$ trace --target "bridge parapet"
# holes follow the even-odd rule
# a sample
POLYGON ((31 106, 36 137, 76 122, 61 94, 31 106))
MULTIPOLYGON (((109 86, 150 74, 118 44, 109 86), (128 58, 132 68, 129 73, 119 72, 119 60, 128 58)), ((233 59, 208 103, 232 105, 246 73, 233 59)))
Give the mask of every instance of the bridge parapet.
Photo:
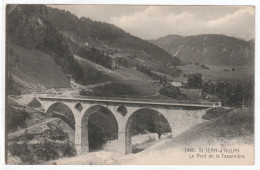
POLYGON ((69 102, 76 103, 74 102, 83 103, 102 103, 107 105, 109 102, 112 106, 112 104, 117 104, 115 105, 122 104, 142 105, 146 105, 150 106, 152 105, 163 106, 174 106, 189 107, 193 107, 210 108, 221 107, 221 102, 203 102, 187 101, 183 101, 163 100, 158 100, 138 99, 133 99, 127 98, 129 99, 121 98, 114 98, 100 97, 76 98, 56 97, 37 97, 41 100, 43 101, 47 101, 58 102, 56 101, 65 102, 69 102))

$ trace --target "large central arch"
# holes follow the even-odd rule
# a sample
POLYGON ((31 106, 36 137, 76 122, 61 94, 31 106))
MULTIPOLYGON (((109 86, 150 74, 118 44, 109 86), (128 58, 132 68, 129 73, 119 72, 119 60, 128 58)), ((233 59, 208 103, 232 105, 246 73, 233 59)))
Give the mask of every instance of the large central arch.
POLYGON ((172 133, 172 130, 168 120, 167 120, 165 115, 163 114, 165 113, 161 113, 153 109, 147 108, 142 108, 137 110, 133 113, 131 115, 128 119, 126 123, 125 130, 125 153, 127 154, 132 153, 131 138, 131 127, 133 123, 134 118, 139 114, 143 114, 141 113, 144 112, 151 114, 157 113, 158 114, 162 117, 162 121, 163 119, 165 123, 166 121, 168 128, 169 126, 169 128, 172 133))
MULTIPOLYGON (((89 152, 89 144, 90 139, 89 132, 88 133, 90 123, 89 122, 91 115, 92 115, 98 112, 102 112, 111 116, 112 116, 113 119, 115 123, 116 128, 115 132, 116 130, 115 136, 116 134, 116 138, 118 138, 118 122, 115 116, 112 111, 107 108, 107 107, 100 105, 94 105, 87 109, 85 113, 83 115, 81 122, 81 129, 82 127, 81 136, 81 147, 82 153, 86 153, 89 152)), ((115 124, 111 122, 109 122, 112 124, 115 124)))
POLYGON ((60 118, 72 128, 73 128, 74 131, 75 129, 75 118, 73 113, 69 106, 66 105, 66 104, 58 102, 53 104, 47 109, 46 114, 47 117, 58 117, 60 118))

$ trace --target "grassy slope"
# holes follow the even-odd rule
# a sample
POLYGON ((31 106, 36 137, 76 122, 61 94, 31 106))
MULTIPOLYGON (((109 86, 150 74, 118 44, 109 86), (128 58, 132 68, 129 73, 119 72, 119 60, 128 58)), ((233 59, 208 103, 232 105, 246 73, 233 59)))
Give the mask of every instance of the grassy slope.
MULTIPOLYGON (((78 61, 80 66, 83 70, 84 80, 85 83, 89 85, 92 84, 103 83, 101 82, 111 81, 111 78, 104 73, 106 72, 98 71, 96 67, 100 65, 98 65, 88 60, 82 58, 75 55, 74 54, 74 58, 78 61)), ((101 66, 99 67, 103 68, 103 69, 108 71, 109 70, 101 66)))
POLYGON ((221 145, 223 146, 233 144, 253 144, 254 138, 254 113, 253 109, 249 108, 250 109, 236 109, 229 112, 225 115, 221 116, 218 118, 210 120, 198 125, 183 133, 172 139, 167 145, 161 145, 152 149, 158 150, 162 150, 177 147, 183 146, 187 147, 190 146, 197 147, 201 146, 204 147, 208 146, 221 145))
POLYGON ((30 83, 37 86, 38 84, 42 85, 46 88, 52 88, 50 87, 59 88, 68 88, 70 87, 70 83, 66 76, 64 74, 60 69, 55 63, 51 56, 47 54, 37 50, 29 49, 12 45, 13 51, 14 49, 14 54, 18 57, 19 61, 17 67, 18 68, 13 70, 15 76, 19 77, 20 79, 26 83, 30 84, 30 83))
MULTIPOLYGON (((154 80, 148 76, 134 69, 129 68, 121 67, 118 69, 114 70, 110 70, 92 62, 88 60, 84 59, 80 57, 74 56, 75 57, 77 61, 79 61, 80 65, 83 69, 84 74, 84 78, 91 84, 106 82, 113 82, 116 88, 118 85, 122 84, 122 86, 126 86, 132 88, 133 91, 135 91, 135 95, 141 96, 145 98, 147 97, 151 98, 168 99, 170 98, 160 95, 157 95, 161 86, 157 85, 159 84, 154 84, 155 80, 154 80)), ((104 89, 109 88, 113 88, 113 85, 104 85, 103 87, 104 89)), ((128 89, 130 88, 125 88, 128 89)))

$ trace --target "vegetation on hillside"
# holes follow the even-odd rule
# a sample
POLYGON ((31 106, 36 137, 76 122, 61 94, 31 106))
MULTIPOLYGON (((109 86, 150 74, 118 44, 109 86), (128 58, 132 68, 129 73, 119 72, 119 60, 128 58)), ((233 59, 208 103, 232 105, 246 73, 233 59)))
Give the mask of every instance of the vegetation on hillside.
POLYGON ((243 85, 239 84, 232 84, 228 82, 222 82, 214 83, 210 81, 208 81, 203 83, 202 90, 203 91, 207 93, 212 94, 217 96, 221 99, 222 105, 226 106, 226 105, 230 106, 234 106, 251 105, 254 103, 254 85, 251 83, 247 83, 243 85))
POLYGON ((171 85, 167 85, 163 87, 162 87, 159 92, 160 92, 160 94, 173 98, 178 98, 181 94, 180 89, 177 87, 171 85))
MULTIPOLYGON (((165 71, 174 65, 178 65, 182 62, 178 57, 173 57, 168 53, 159 47, 132 35, 119 28, 114 25, 102 22, 94 21, 89 18, 84 18, 86 17, 79 18, 70 12, 49 7, 48 8, 48 13, 49 19, 52 24, 55 28, 61 32, 66 32, 68 35, 66 40, 71 42, 71 44, 75 44, 70 48, 77 48, 80 44, 84 44, 87 42, 89 46, 103 51, 110 54, 114 54, 119 52, 119 54, 125 53, 131 56, 136 56, 131 60, 131 64, 135 63, 146 62, 152 65, 155 69, 154 72, 162 63, 165 68, 160 68, 165 71), (71 41, 72 37, 74 42, 71 41)), ((136 67, 136 64, 132 65, 136 67)))
POLYGON ((16 131, 21 128, 25 128, 26 126, 26 122, 30 117, 28 113, 24 110, 20 110, 16 109, 13 107, 9 105, 8 106, 6 109, 7 116, 6 119, 7 129, 7 133, 11 132, 16 131))
POLYGON ((114 63, 112 59, 108 54, 104 54, 104 52, 100 52, 100 51, 94 48, 87 49, 83 47, 80 47, 77 51, 77 55, 82 57, 95 63, 105 67, 109 69, 113 69, 114 67, 114 63))
POLYGON ((24 134, 12 139, 8 140, 8 152, 13 156, 20 158, 21 162, 20 164, 39 164, 50 160, 54 160, 63 157, 69 156, 73 156, 76 154, 75 149, 73 145, 69 140, 68 134, 60 127, 52 123, 47 123, 48 129, 47 129, 41 133, 36 133, 32 134, 27 132, 24 134), (38 142, 31 142, 36 141, 38 142))
POLYGON ((151 71, 151 70, 144 66, 140 65, 139 65, 135 68, 137 68, 137 70, 142 72, 148 75, 154 79, 159 81, 160 84, 166 84, 168 80, 167 79, 166 75, 162 75, 164 76, 155 73, 151 71))
POLYGON ((85 90, 80 91, 80 95, 85 96, 89 96, 106 97, 122 97, 120 98, 134 97, 132 96, 138 97, 139 95, 139 93, 132 87, 128 85, 122 84, 123 83, 112 82, 114 83, 106 84, 107 85, 97 87, 91 92, 83 91, 85 90))
POLYGON ((202 74, 200 73, 192 73, 194 74, 189 74, 188 79, 187 77, 187 82, 186 87, 188 88, 201 89, 202 85, 202 74))
POLYGON ((115 59, 115 63, 118 65, 123 66, 127 68, 130 67, 130 64, 127 59, 126 59, 122 57, 118 57, 116 58, 115 59))
MULTIPOLYGON (((179 77, 181 75, 182 71, 182 70, 178 68, 174 65, 175 66, 170 65, 166 66, 168 65, 161 64, 159 65, 158 65, 155 67, 148 67, 152 70, 165 74, 169 75, 174 78, 179 77)), ((183 65, 182 63, 181 65, 183 65)))
POLYGON ((216 109, 210 109, 206 114, 203 119, 207 118, 211 120, 210 124, 209 124, 204 127, 210 130, 208 131, 211 131, 213 136, 220 137, 227 139, 245 136, 252 135, 253 135, 254 131, 254 111, 252 107, 248 107, 250 108, 242 109, 234 109, 230 110, 221 108, 216 109), (215 116, 212 115, 214 114, 215 116))
POLYGON ((53 27, 48 18, 47 9, 46 5, 19 5, 7 16, 6 25, 6 32, 8 37, 13 44, 30 49, 37 49, 51 55, 56 63, 66 73, 71 75, 75 80, 80 81, 82 75, 82 71, 78 64, 73 57, 66 42, 63 38, 61 34, 53 27))

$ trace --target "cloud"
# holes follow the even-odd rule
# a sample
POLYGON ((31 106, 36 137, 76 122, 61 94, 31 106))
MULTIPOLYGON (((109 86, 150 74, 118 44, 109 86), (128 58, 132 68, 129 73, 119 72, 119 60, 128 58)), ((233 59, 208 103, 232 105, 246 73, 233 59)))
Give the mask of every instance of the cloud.
POLYGON ((80 17, 84 16, 99 21, 111 23, 138 37, 145 39, 154 39, 171 34, 175 34, 187 36, 187 35, 208 34, 222 34, 230 36, 233 36, 249 40, 254 37, 254 15, 255 9, 251 6, 145 6, 123 5, 50 5, 50 6, 70 11, 80 17))
POLYGON ((225 35, 238 37, 246 39, 250 39, 254 37, 254 8, 250 7, 239 7, 229 13, 225 9, 224 15, 218 12, 218 15, 213 9, 212 14, 210 10, 206 13, 203 14, 207 16, 205 17, 199 12, 199 8, 194 8, 190 10, 186 7, 186 9, 178 12, 174 11, 174 8, 164 8, 160 6, 151 6, 142 11, 138 11, 130 15, 118 17, 117 16, 111 17, 110 22, 120 27, 126 31, 131 33, 139 37, 146 39, 153 39, 170 34, 188 35, 201 34, 213 33, 214 34, 225 34, 225 35))
POLYGON ((123 5, 48 5, 54 8, 56 8, 66 10, 71 12, 79 17, 88 17, 94 20, 108 22, 110 21, 110 18, 115 16, 120 17, 126 15, 132 15, 134 12, 143 10, 147 7, 143 6, 123 5))

